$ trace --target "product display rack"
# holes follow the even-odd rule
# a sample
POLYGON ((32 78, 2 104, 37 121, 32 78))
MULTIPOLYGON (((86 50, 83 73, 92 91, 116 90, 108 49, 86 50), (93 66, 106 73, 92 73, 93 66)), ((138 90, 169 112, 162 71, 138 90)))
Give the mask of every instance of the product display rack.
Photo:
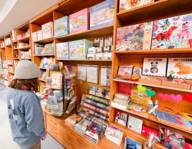
MULTIPOLYGON (((31 57, 30 59, 40 67, 41 60, 45 57, 52 58, 53 63, 62 63, 65 65, 71 65, 76 73, 78 64, 91 65, 98 65, 99 69, 102 66, 112 66, 111 85, 110 87, 101 86, 99 83, 95 84, 84 81, 77 80, 77 92, 78 102, 80 102, 82 94, 87 94, 88 86, 94 86, 106 89, 110 89, 110 101, 112 102, 115 93, 118 93, 118 84, 123 83, 135 85, 141 84, 152 88, 156 91, 165 91, 171 93, 192 93, 192 90, 183 89, 177 88, 138 82, 139 81, 124 80, 117 78, 117 73, 119 65, 129 65, 142 66, 144 57, 190 57, 192 50, 191 48, 165 49, 134 50, 122 51, 116 51, 117 28, 120 27, 160 19, 187 13, 191 12, 192 5, 191 0, 159 0, 149 4, 128 10, 119 12, 119 0, 115 0, 115 16, 114 25, 102 27, 103 28, 94 29, 68 35, 55 37, 53 36, 49 38, 33 41, 32 34, 41 29, 41 25, 51 21, 52 23, 57 19, 67 15, 67 16, 82 9, 90 7, 103 1, 104 0, 87 0, 83 2, 80 0, 64 0, 54 5, 45 11, 29 20, 30 21, 15 29, 16 35, 25 32, 29 29, 29 37, 13 40, 10 45, 6 45, 0 48, 3 60, 11 60, 16 61, 21 60, 20 56, 16 57, 14 55, 14 51, 25 51, 31 48, 31 57), (90 59, 83 60, 79 59, 75 60, 64 60, 56 57, 56 44, 58 43, 71 41, 85 38, 91 40, 97 37, 107 36, 108 35, 113 35, 113 55, 112 60, 88 60, 90 59), (49 55, 50 54, 35 55, 35 48, 34 44, 46 44, 49 43, 54 43, 54 53, 49 55), (14 47, 19 42, 29 43, 29 46, 22 48, 14 47)), ((124 140, 119 147, 115 144, 104 137, 95 145, 91 143, 83 136, 77 133, 72 126, 70 126, 64 122, 66 117, 62 117, 58 118, 50 115, 44 110, 45 125, 48 132, 50 134, 59 142, 67 148, 72 149, 79 148, 83 148, 87 149, 91 148, 96 149, 101 149, 106 148, 123 149, 124 140)), ((192 129, 166 121, 161 120, 152 115, 144 113, 135 112, 128 110, 124 110, 118 107, 110 105, 109 124, 123 131, 123 136, 132 138, 139 142, 144 146, 148 140, 145 136, 131 130, 126 127, 115 122, 115 115, 116 111, 121 111, 143 120, 143 123, 147 126, 157 129, 160 127, 164 127, 184 135, 187 139, 191 140, 192 136, 192 129)), ((176 107, 178 111, 185 108, 185 111, 190 112, 192 107, 186 102, 182 101, 180 105, 176 107)), ((4 42, 8 38, 12 38, 13 34, 11 33, 1 38, 0 43, 4 42)), ((166 149, 163 145, 156 143, 152 148, 159 149, 166 149)), ((8 81, 9 81, 14 74, 14 72, 9 72, 8 78, 3 78, 8 81)), ((40 79, 40 85, 45 86, 47 80, 40 79)), ((164 102, 160 104, 162 106, 169 103, 164 102)), ((99 72, 98 77, 99 79, 99 72)))
MULTIPOLYGON (((116 92, 118 94, 118 83, 125 83, 129 85, 137 85, 141 84, 142 85, 151 87, 157 91, 165 91, 173 93, 182 93, 180 92, 187 93, 191 93, 192 91, 180 88, 169 87, 160 85, 155 85, 146 83, 142 83, 134 81, 128 80, 124 80, 117 78, 118 67, 121 65, 130 65, 137 66, 141 67, 143 63, 143 59, 146 57, 189 57, 192 51, 191 48, 166 49, 158 49, 138 50, 116 51, 116 43, 114 42, 113 58, 112 63, 112 69, 111 92, 111 103, 116 92)), ((128 10, 119 12, 119 1, 115 0, 115 12, 114 35, 114 41, 116 41, 117 35, 117 28, 119 27, 156 20, 173 16, 187 13, 191 11, 189 6, 189 4, 191 8, 191 2, 187 0, 185 2, 178 0, 177 1, 173 0, 162 0, 153 2, 149 4, 128 10)), ((186 138, 191 139, 192 137, 192 129, 182 126, 166 121, 160 120, 156 118, 151 115, 144 115, 143 113, 139 113, 127 110, 124 110, 118 107, 115 107, 111 105, 110 110, 110 122, 113 126, 118 128, 122 130, 127 136, 136 140, 144 145, 146 138, 140 134, 136 133, 124 126, 122 126, 114 121, 115 119, 115 111, 122 111, 128 114, 136 117, 142 119, 144 124, 152 128, 165 127, 180 133, 184 135, 186 138)), ((182 106, 184 108, 189 112, 191 108, 187 103, 183 101, 182 106)), ((153 148, 166 148, 159 144, 155 144, 153 148)), ((167 103, 165 102, 161 105, 166 105, 167 103)), ((183 108, 179 107, 180 111, 183 108)))

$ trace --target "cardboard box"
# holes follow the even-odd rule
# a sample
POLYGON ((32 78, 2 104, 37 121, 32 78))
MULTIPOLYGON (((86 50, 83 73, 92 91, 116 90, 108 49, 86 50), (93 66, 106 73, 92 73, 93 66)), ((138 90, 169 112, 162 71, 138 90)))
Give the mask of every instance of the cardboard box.
POLYGON ((54 36, 56 37, 60 36, 64 36, 68 34, 69 29, 68 22, 68 16, 64 16, 64 17, 58 19, 54 21, 54 36))
POLYGON ((47 23, 42 25, 42 31, 43 39, 45 39, 53 37, 53 22, 49 22, 47 23))
POLYGON ((56 57, 57 59, 68 60, 69 58, 69 51, 68 42, 64 42, 62 43, 57 43, 56 46, 56 57))
POLYGON ((103 27, 113 25, 114 17, 114 0, 105 0, 105 1, 94 6, 90 8, 90 29, 94 29, 103 27))
POLYGON ((82 10, 70 15, 69 18, 70 34, 78 33, 81 32, 86 31, 90 28, 88 28, 89 24, 89 10, 90 9, 86 8, 82 10))

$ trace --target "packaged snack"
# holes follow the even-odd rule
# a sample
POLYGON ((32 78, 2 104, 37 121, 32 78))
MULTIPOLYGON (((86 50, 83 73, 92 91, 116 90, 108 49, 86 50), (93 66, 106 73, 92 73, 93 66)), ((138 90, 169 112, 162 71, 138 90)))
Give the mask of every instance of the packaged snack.
POLYGON ((90 8, 90 29, 100 28, 103 27, 113 25, 114 15, 114 0, 107 0, 94 6, 90 8))
POLYGON ((176 78, 187 79, 192 79, 192 60, 191 56, 190 58, 185 57, 187 58, 169 58, 168 61, 168 67, 167 76, 172 75, 172 77, 176 78))
POLYGON ((166 75, 167 62, 167 58, 144 58, 143 69, 143 75, 158 76, 165 77, 166 75))
POLYGON ((64 42, 62 43, 57 43, 56 46, 56 55, 57 59, 68 60, 69 59, 69 55, 68 42, 64 42))
POLYGON ((128 114, 121 112, 117 111, 119 112, 116 112, 115 121, 120 124, 124 126, 126 126, 128 118, 128 114))
POLYGON ((123 66, 119 66, 118 72, 117 76, 120 78, 125 79, 130 79, 132 75, 133 70, 133 66, 131 65, 125 66, 127 65, 121 65, 123 66))
POLYGON ((56 37, 60 36, 64 36, 68 34, 68 29, 69 31, 68 26, 68 17, 66 16, 63 17, 58 19, 54 21, 54 36, 56 37))
POLYGON ((83 40, 77 40, 69 42, 69 58, 73 60, 81 60, 86 59, 87 52, 88 48, 92 46, 92 42, 86 39, 81 39, 83 40))
POLYGON ((89 21, 88 23, 89 18, 87 17, 89 17, 89 13, 88 8, 86 8, 80 11, 70 15, 69 18, 70 34, 81 32, 89 30, 88 29, 89 21))
POLYGON ((53 22, 49 22, 47 23, 42 25, 42 33, 43 39, 45 39, 53 37, 53 22))
POLYGON ((153 33, 152 44, 152 48, 155 49, 162 49, 181 48, 191 48, 192 46, 192 13, 190 14, 188 14, 160 20, 154 21, 153 33))

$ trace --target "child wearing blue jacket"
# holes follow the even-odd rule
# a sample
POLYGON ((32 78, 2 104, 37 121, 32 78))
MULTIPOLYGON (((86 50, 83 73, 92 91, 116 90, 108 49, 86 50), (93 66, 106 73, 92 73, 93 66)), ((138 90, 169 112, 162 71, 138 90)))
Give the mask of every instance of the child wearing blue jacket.
POLYGON ((13 79, 9 84, 8 99, 7 101, 8 105, 9 122, 11 127, 13 140, 22 148, 20 149, 40 149, 41 145, 40 140, 44 138, 45 134, 43 115, 40 103, 40 99, 37 97, 35 93, 38 89, 38 78, 40 74, 40 72, 38 68, 35 64, 30 61, 26 60, 22 60, 17 64, 15 73, 13 79))

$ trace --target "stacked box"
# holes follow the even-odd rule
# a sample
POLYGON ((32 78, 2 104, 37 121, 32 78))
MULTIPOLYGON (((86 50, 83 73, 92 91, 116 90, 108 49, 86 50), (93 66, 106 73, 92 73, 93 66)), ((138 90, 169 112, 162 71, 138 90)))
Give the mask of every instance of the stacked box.
POLYGON ((187 14, 185 15, 168 18, 160 20, 154 21, 153 34, 152 44, 152 48, 157 49, 162 49, 181 48, 191 48, 192 46, 192 12, 191 14, 187 14))
POLYGON ((70 34, 76 33, 84 31, 87 31, 88 30, 89 20, 88 22, 89 18, 89 13, 88 8, 86 8, 82 10, 70 15, 69 18, 70 34))
POLYGON ((68 48, 68 42, 63 42, 65 43, 57 43, 56 46, 56 55, 57 59, 68 60, 69 58, 69 48, 68 50, 69 46, 68 48))
POLYGON ((117 33, 116 50, 122 51, 120 50, 135 50, 150 49, 151 46, 152 32, 153 23, 151 22, 147 22, 149 23, 143 23, 129 26, 121 27, 117 29, 117 33))
POLYGON ((83 40, 77 40, 69 42, 69 58, 73 60, 81 60, 86 59, 87 52, 88 48, 92 46, 92 42, 86 39, 81 39, 83 40))
POLYGON ((64 36, 68 34, 68 17, 66 16, 63 17, 58 19, 54 21, 54 36, 56 37, 60 36, 64 36))
POLYGON ((42 25, 42 33, 43 39, 45 39, 53 37, 53 22, 49 22, 47 23, 42 25))
POLYGON ((100 28, 101 27, 113 25, 114 17, 114 0, 107 0, 94 6, 90 8, 90 29, 100 28))

